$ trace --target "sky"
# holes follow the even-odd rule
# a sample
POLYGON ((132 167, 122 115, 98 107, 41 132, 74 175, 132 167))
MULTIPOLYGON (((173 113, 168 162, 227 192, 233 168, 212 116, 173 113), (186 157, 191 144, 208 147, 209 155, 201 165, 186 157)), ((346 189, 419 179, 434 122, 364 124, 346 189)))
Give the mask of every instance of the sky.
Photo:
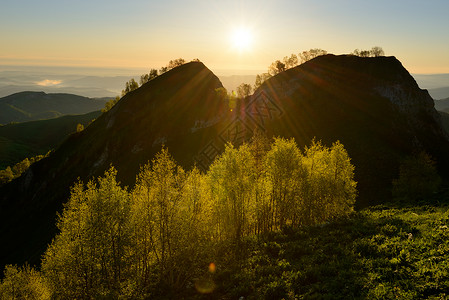
POLYGON ((129 0, 125 1, 107 0, 0 0, 0 65, 101 67, 106 68, 159 68, 172 59, 183 58, 187 61, 198 58, 217 74, 254 74, 267 69, 272 62, 285 56, 313 48, 320 48, 335 54, 347 54, 356 49, 369 49, 374 46, 382 46, 386 55, 396 56, 411 73, 449 73, 449 0, 379 0, 373 1, 357 0, 323 0, 319 1, 285 0, 259 0, 255 1, 231 0, 171 0, 157 1, 129 0), (235 43, 235 35, 243 33, 243 41, 235 43))

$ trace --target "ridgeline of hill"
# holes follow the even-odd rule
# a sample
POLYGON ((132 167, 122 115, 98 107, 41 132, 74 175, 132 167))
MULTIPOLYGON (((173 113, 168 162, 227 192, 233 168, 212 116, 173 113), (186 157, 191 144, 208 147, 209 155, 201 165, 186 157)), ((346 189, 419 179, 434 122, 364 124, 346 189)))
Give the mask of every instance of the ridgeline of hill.
POLYGON ((83 114, 102 109, 109 99, 103 98, 90 98, 69 94, 47 94, 43 92, 21 92, 0 98, 0 124, 7 124, 13 122, 25 122, 29 121, 47 119, 59 117, 65 115, 76 115, 83 114))
POLYGON ((449 167, 449 139, 442 127, 432 99, 427 91, 419 89, 415 81, 395 57, 363 58, 359 57, 326 55, 317 58, 270 78, 251 96, 237 103, 224 101, 215 90, 223 86, 218 78, 200 62, 187 63, 153 79, 138 89, 125 95, 114 107, 81 132, 71 136, 50 156, 36 163, 21 177, 0 188, 0 238, 6 242, 0 253, 0 265, 26 261, 37 262, 55 233, 55 216, 69 196, 70 187, 79 178, 85 182, 104 173, 111 164, 118 169, 118 180, 125 185, 132 186, 140 166, 152 159, 164 144, 178 163, 187 168, 195 165, 205 170, 224 149, 227 141, 237 145, 250 138, 256 129, 264 131, 269 136, 294 137, 300 147, 309 145, 315 137, 327 146, 339 139, 347 150, 355 167, 355 174, 359 189, 358 208, 391 200, 392 180, 398 177, 400 160, 418 151, 426 151, 435 158, 441 174, 447 178, 449 167))
POLYGON ((85 127, 102 113, 99 110, 82 115, 70 115, 52 119, 26 122, 14 124, 9 124, 0 126, 0 170, 13 165, 28 157, 32 157, 46 154, 50 149, 55 149, 72 133, 76 131, 77 124, 81 124, 85 127))
POLYGON ((435 108, 436 110, 448 112, 449 110, 449 98, 444 98, 446 99, 434 100, 435 104, 435 108))
POLYGON ((440 99, 447 98, 447 97, 449 94, 449 87, 439 87, 441 88, 437 88, 429 89, 429 93, 431 94, 434 99, 440 99))

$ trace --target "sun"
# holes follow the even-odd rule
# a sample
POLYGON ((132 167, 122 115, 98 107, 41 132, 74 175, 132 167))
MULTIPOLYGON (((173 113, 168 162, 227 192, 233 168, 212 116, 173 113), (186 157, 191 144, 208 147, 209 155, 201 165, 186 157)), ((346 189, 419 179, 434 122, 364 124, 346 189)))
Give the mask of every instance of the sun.
POLYGON ((251 31, 249 29, 241 27, 236 29, 232 32, 231 39, 232 44, 233 48, 238 50, 241 52, 250 50, 252 45, 253 40, 253 36, 251 31))

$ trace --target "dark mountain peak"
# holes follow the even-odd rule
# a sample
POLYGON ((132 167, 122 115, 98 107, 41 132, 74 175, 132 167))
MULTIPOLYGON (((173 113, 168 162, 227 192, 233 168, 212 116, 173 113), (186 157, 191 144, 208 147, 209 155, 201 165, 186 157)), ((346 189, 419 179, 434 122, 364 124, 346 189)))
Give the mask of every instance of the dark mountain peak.
POLYGON ((275 93, 286 94, 292 93, 300 87, 312 90, 324 90, 332 97, 340 98, 340 101, 354 101, 362 105, 367 99, 379 96, 389 101, 393 108, 403 115, 407 114, 408 122, 419 124, 420 116, 424 113, 432 116, 432 118, 437 119, 437 113, 434 108, 434 102, 427 90, 421 90, 412 76, 395 57, 360 57, 352 55, 334 55, 330 54, 315 58, 299 66, 281 73, 267 81, 266 85, 261 87, 263 90, 266 86, 275 93), (371 97, 366 97, 368 93, 371 97))
POLYGON ((434 102, 426 90, 421 90, 409 73, 395 57, 383 57, 365 58, 348 55, 324 55, 316 58, 279 74, 266 81, 255 93, 264 95, 265 102, 272 103, 283 113, 281 117, 273 121, 273 131, 280 135, 294 136, 300 144, 307 145, 314 136, 328 144, 338 139, 346 146, 355 164, 360 193, 359 204, 363 205, 375 203, 380 199, 389 199, 392 179, 397 177, 400 158, 421 151, 427 151, 439 164, 440 170, 447 173, 449 166, 449 139, 442 127, 440 117, 434 108, 434 102))
MULTIPOLYGON (((208 100, 198 97, 198 90, 202 91, 205 87, 209 91, 223 86, 218 77, 214 74, 201 62, 190 62, 173 69, 151 80, 136 90, 129 93, 123 97, 116 109, 123 109, 128 111, 145 109, 146 106, 155 104, 164 101, 175 102, 177 106, 189 105, 189 102, 202 101, 208 100)), ((193 104, 201 104, 200 102, 193 104)))
POLYGON ((362 57, 351 55, 339 55, 327 54, 329 55, 320 56, 305 63, 302 67, 309 70, 318 69, 326 69, 334 71, 336 73, 342 73, 354 76, 362 76, 361 79, 367 78, 376 79, 383 82, 398 83, 398 82, 402 83, 406 80, 411 84, 417 85, 414 79, 403 66, 402 63, 393 56, 385 57, 386 56, 374 57, 362 57))

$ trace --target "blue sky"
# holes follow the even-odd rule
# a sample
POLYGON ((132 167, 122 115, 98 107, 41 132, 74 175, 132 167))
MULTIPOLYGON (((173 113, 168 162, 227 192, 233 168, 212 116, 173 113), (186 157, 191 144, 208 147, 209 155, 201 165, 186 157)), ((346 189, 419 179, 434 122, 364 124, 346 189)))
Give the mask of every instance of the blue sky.
POLYGON ((265 69, 273 61, 287 55, 312 48, 321 48, 336 54, 349 53, 355 49, 368 49, 374 46, 382 46, 387 55, 395 55, 411 73, 449 73, 449 0, 412 1, 398 0, 358 1, 350 0, 336 1, 324 0, 320 1, 262 0, 254 1, 180 0, 150 1, 58 0, 20 0, 10 1, 2 0, 0 12, 0 65, 41 65, 143 68, 160 67, 173 58, 183 57, 187 60, 198 58, 214 71, 224 70, 247 73, 265 69), (231 35, 239 28, 244 28, 251 33, 252 44, 243 51, 234 48, 231 35))

